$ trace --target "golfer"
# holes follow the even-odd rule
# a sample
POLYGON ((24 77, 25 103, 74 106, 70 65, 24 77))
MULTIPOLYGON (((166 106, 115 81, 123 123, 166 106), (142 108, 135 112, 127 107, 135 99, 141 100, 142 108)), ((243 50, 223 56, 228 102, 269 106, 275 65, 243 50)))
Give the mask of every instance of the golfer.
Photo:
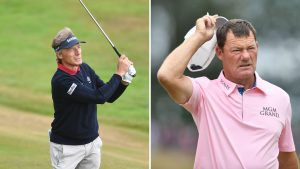
POLYGON ((97 110, 97 104, 103 104, 107 102, 111 103, 120 97, 125 90, 128 84, 128 79, 122 79, 132 63, 124 54, 119 58, 116 71, 106 84, 101 79, 89 65, 82 62, 82 56, 80 42, 69 28, 64 28, 57 33, 52 43, 52 48, 55 50, 58 67, 51 81, 52 91, 52 96, 54 108, 54 119, 51 125, 52 129, 49 133, 50 137, 50 153, 52 168, 57 169, 98 169, 100 165, 101 156, 100 152, 102 143, 98 133, 97 110))
POLYGON ((219 16, 204 16, 196 21, 196 32, 172 52, 165 60, 158 72, 158 78, 161 84, 175 102, 181 105, 191 113, 197 127, 199 134, 194 169, 276 169, 280 168, 289 169, 298 169, 297 157, 291 129, 291 118, 292 114, 290 100, 288 94, 280 88, 262 79, 256 71, 258 44, 254 27, 247 21, 239 19, 234 19, 227 22, 217 30, 216 34, 217 38, 217 45, 215 49, 217 56, 222 63, 223 69, 220 73, 218 79, 210 80, 206 77, 193 78, 183 75, 185 69, 189 61, 198 48, 213 37, 215 29, 216 18, 219 16))

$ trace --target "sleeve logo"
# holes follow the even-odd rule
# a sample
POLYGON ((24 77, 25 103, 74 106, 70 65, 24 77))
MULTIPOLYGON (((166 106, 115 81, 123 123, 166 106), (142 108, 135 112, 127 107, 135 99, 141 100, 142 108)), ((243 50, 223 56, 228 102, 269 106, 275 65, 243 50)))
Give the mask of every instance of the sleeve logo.
POLYGON ((78 86, 74 83, 73 83, 67 92, 69 95, 73 95, 72 94, 76 88, 78 86))
POLYGON ((88 83, 91 83, 91 80, 89 76, 87 76, 87 79, 88 83))

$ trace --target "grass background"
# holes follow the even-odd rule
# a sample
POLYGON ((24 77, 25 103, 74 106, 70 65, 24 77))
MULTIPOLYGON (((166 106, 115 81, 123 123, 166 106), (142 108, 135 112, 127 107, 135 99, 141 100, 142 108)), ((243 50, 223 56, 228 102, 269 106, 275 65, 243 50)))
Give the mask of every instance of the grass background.
MULTIPOLYGON (((53 112, 50 81, 56 69, 55 55, 50 46, 53 38, 59 30, 66 26, 70 27, 78 38, 89 42, 82 45, 83 60, 91 66, 104 81, 108 80, 116 69, 116 55, 110 46, 81 5, 78 0, 48 1, 28 0, 24 1, 16 0, 0 0, 0 21, 1 25, 0 32, 0 76, 1 80, 0 87, 0 118, 11 122, 4 125, 4 121, 0 122, 0 168, 41 168, 50 168, 47 132, 53 117, 53 112), (27 129, 27 123, 33 123, 32 119, 39 118, 44 119, 43 124, 40 120, 34 121, 37 125, 27 129), (23 120, 13 120, 24 116, 23 120)), ((87 6, 100 23, 120 52, 125 54, 132 60, 137 71, 137 75, 133 82, 122 96, 116 103, 99 106, 98 115, 100 126, 100 133, 104 140, 102 167, 111 169, 116 168, 148 168, 148 134, 149 114, 148 110, 149 96, 149 21, 149 0, 84 0, 87 6)))

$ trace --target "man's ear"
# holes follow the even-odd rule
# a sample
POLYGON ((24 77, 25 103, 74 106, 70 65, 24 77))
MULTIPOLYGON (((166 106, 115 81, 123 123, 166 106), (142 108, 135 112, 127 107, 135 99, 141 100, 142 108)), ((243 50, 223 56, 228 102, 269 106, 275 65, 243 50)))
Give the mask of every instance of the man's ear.
POLYGON ((256 41, 256 46, 258 50, 259 45, 258 41, 256 41))
POLYGON ((63 52, 59 51, 55 53, 57 54, 56 55, 58 59, 62 59, 62 53, 63 52))
POLYGON ((218 58, 222 61, 223 59, 223 51, 217 44, 215 50, 215 51, 218 58))

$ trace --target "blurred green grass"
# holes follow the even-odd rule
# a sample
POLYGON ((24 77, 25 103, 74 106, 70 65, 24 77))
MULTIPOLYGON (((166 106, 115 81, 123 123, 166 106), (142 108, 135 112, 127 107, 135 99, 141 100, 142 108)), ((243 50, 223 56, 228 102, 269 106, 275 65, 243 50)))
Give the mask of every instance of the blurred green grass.
POLYGON ((160 148, 153 150, 152 148, 151 157, 151 168, 154 169, 189 169, 193 168, 194 160, 195 157, 190 152, 186 152, 181 150, 163 147, 158 147, 160 148))
MULTIPOLYGON (((82 46, 83 60, 91 66, 104 81, 108 81, 116 69, 117 57, 113 50, 85 11, 77 0, 63 0, 44 1, 30 0, 25 1, 15 0, 1 0, 0 13, 0 20, 1 26, 0 37, 0 75, 1 79, 0 88, 0 105, 28 112, 44 115, 51 117, 53 116, 53 112, 50 83, 52 76, 56 69, 55 55, 50 46, 52 39, 59 30, 66 26, 71 28, 78 38, 89 42, 82 46)), ((125 54, 132 60, 137 71, 137 75, 133 82, 121 97, 114 104, 99 105, 98 116, 100 125, 108 125, 116 126, 137 132, 145 133, 142 135, 148 138, 149 111, 148 113, 149 101, 149 17, 148 0, 110 0, 100 1, 84 0, 85 3, 93 14, 98 20, 104 29, 121 53, 125 54)), ((13 145, 5 147, 5 153, 9 152, 15 147, 13 145)), ((0 142, 3 146, 9 143, 4 140, 0 142)), ((15 154, 11 159, 16 158, 19 154, 15 154)), ((148 147, 145 147, 145 151, 148 151, 148 147)), ((6 138, 9 140, 14 138, 6 138)), ((110 162, 114 163, 112 159, 110 162)))

